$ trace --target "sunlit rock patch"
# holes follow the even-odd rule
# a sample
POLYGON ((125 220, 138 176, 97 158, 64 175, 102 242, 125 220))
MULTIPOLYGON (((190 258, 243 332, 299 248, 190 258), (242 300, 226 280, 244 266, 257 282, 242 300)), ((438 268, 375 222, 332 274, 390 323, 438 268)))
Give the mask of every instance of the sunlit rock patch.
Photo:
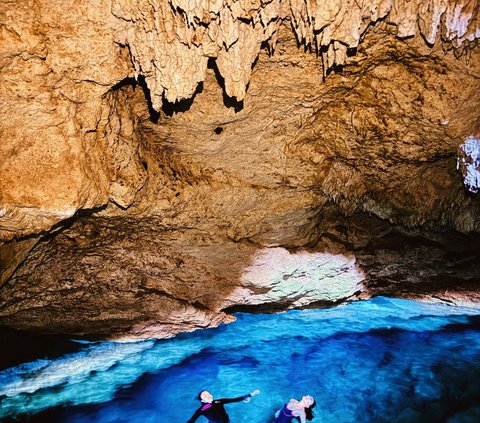
POLYGON ((361 283, 364 278, 363 273, 356 265, 354 256, 346 254, 308 251, 309 250, 289 251, 284 248, 268 248, 258 251, 252 259, 252 263, 247 267, 240 279, 240 286, 227 298, 238 306, 245 305, 258 305, 291 308, 304 306, 317 302, 334 303, 348 298, 357 293, 361 292, 363 288, 361 283))

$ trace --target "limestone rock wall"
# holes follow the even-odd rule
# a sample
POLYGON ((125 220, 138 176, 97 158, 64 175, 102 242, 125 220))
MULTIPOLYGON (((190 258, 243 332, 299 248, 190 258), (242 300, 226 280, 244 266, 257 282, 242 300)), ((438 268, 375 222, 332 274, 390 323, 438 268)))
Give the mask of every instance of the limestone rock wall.
POLYGON ((113 41, 113 18, 109 10, 109 2, 26 1, 22 2, 2 2, 1 83, 1 118, 0 171, 2 176, 0 180, 0 239, 6 240, 48 229, 54 224, 73 215, 79 208, 91 208, 107 203, 111 174, 105 163, 111 159, 105 153, 104 142, 98 140, 97 129, 101 113, 102 96, 116 83, 129 74, 128 58, 113 41))
POLYGON ((457 147, 468 137, 480 137, 480 108, 479 1, 285 1, 256 1, 105 0, 94 2, 42 1, 1 3, 0 205, 0 283, 0 324, 27 330, 82 334, 164 336, 229 320, 228 312, 239 307, 283 308, 331 303, 380 291, 400 294, 404 283, 413 281, 408 290, 440 295, 451 283, 454 290, 464 283, 474 290, 479 268, 460 269, 461 256, 478 257, 475 238, 480 230, 480 199, 465 190, 456 167, 457 147), (396 232, 427 240, 411 252, 376 241, 396 232), (453 234, 462 239, 451 263, 447 237, 438 242, 438 233, 453 234), (423 289, 415 272, 429 276, 423 289))
POLYGON ((324 72, 345 62, 349 49, 356 48, 369 26, 382 19, 394 26, 399 38, 421 34, 429 44, 434 44, 438 36, 456 46, 475 41, 480 35, 478 0, 447 1, 335 0, 316 2, 296 0, 248 1, 193 1, 163 0, 82 2, 48 1, 2 2, 1 100, 2 136, 0 169, 2 176, 0 188, 1 238, 5 240, 47 229, 83 208, 90 208, 106 204, 112 191, 115 195, 126 188, 110 187, 116 178, 106 164, 111 159, 98 138, 103 96, 118 82, 132 75, 145 77, 154 110, 159 110, 164 100, 171 102, 191 97, 200 82, 204 81, 208 58, 215 58, 217 67, 224 80, 226 94, 240 101, 244 99, 253 64, 265 43, 274 52, 280 24, 289 19, 299 41, 322 56, 324 72))

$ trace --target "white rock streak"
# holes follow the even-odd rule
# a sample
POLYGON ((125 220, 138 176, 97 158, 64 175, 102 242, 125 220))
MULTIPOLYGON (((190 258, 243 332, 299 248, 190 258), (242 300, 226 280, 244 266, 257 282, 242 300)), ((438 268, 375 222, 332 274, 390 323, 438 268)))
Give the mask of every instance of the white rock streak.
POLYGON ((476 193, 480 188, 480 140, 472 136, 466 139, 464 143, 459 146, 459 152, 457 162, 457 169, 460 169, 464 180, 464 184, 469 191, 476 193))

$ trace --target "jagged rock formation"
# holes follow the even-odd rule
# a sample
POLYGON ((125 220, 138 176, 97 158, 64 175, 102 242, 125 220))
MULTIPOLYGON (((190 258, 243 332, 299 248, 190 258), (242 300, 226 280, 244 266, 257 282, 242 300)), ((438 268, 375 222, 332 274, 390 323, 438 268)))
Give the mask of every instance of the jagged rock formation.
POLYGON ((479 199, 465 191, 455 167, 457 148, 467 138, 480 136, 480 57, 479 53, 480 17, 478 1, 294 1, 104 1, 70 7, 65 1, 2 4, 2 134, 0 170, 0 262, 1 282, 8 281, 0 291, 0 323, 19 328, 53 332, 152 335, 163 336, 228 320, 227 311, 240 306, 276 308, 328 303, 377 291, 414 296, 416 291, 435 295, 464 286, 470 297, 480 276, 474 261, 461 258, 478 257, 479 199), (397 246, 419 236, 429 241, 415 242, 410 255, 397 246), (381 241, 397 233, 407 237, 386 246, 381 241), (418 274, 425 276, 425 288, 419 284, 418 274), (462 238, 450 249, 449 239, 462 238))

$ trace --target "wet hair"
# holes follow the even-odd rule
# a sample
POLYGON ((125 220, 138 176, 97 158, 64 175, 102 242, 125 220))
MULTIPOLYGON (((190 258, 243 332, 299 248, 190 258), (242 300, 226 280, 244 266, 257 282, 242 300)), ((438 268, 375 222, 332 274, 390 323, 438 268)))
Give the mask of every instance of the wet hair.
POLYGON ((315 400, 309 407, 305 408, 306 420, 310 421, 313 420, 314 415, 312 409, 315 408, 316 404, 315 400))

